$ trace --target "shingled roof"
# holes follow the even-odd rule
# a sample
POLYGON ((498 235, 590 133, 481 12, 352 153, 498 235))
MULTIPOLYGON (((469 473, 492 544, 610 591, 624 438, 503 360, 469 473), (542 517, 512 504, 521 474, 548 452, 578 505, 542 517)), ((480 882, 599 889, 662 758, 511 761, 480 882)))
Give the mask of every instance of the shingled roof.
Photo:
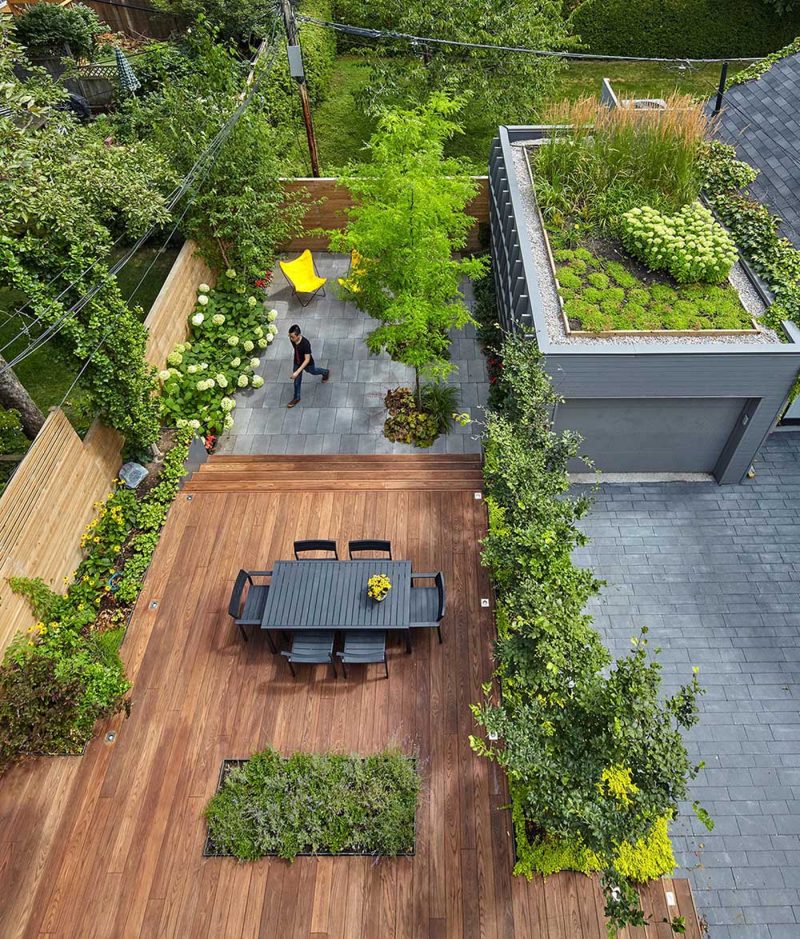
POLYGON ((753 197, 769 206, 772 211, 783 219, 782 233, 800 248, 800 54, 793 54, 777 62, 761 77, 730 88, 725 94, 719 130, 719 138, 736 146, 738 157, 762 172, 749 189, 753 197))

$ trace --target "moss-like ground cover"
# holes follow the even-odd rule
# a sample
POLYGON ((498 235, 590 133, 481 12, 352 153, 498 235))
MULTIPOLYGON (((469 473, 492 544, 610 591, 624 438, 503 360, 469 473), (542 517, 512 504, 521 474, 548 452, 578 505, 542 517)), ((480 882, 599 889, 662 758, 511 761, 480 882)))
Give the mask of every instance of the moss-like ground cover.
POLYGON ((696 284, 680 285, 665 276, 642 275, 635 264, 622 255, 615 261, 583 246, 575 248, 560 246, 557 233, 550 232, 559 291, 564 302, 564 310, 572 329, 599 332, 615 330, 632 330, 653 331, 662 330, 753 329, 751 317, 742 305, 736 290, 729 282, 719 285, 696 284))
POLYGON ((242 767, 232 769, 205 809, 210 843, 216 852, 247 861, 274 854, 290 860, 301 853, 399 855, 413 851, 415 838, 415 816, 420 783, 413 758, 391 749, 366 757, 337 754, 296 753, 286 758, 269 748, 253 755, 242 767))

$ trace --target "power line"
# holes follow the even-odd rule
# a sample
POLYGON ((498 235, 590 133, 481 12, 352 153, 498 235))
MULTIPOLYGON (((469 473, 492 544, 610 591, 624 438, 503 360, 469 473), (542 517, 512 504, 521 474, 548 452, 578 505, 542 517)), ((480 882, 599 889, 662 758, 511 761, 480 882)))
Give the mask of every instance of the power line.
POLYGON ((654 57, 607 55, 551 50, 543 50, 522 46, 471 42, 419 36, 395 31, 358 27, 300 14, 296 17, 300 22, 308 23, 351 35, 371 39, 399 40, 415 44, 427 44, 535 55, 541 57, 604 61, 625 61, 679 63, 721 63, 727 61, 754 62, 761 61, 761 57, 751 58, 726 58, 654 57))

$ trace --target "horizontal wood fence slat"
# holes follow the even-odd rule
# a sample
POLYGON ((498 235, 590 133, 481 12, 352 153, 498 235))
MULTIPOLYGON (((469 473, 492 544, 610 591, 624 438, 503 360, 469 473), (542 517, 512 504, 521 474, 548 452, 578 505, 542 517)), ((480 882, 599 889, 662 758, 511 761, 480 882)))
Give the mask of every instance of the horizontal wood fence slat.
POLYGON ((148 363, 157 368, 163 368, 167 356, 178 342, 182 342, 188 338, 188 317, 195 305, 198 287, 202 282, 213 286, 216 276, 201 257, 195 253, 196 244, 186 241, 176 259, 144 322, 149 334, 146 355, 148 363))
POLYGON ((27 628, 34 620, 26 601, 12 592, 7 579, 13 576, 40 577, 52 588, 61 591, 63 578, 71 573, 81 559, 80 537, 94 514, 93 504, 107 493, 119 467, 122 439, 118 433, 96 420, 82 442, 61 409, 53 409, 0 499, 0 655, 18 630, 27 628))
MULTIPOLYGON (((335 177, 327 178, 299 178, 283 180, 284 189, 288 194, 306 190, 310 204, 303 223, 306 233, 318 228, 331 230, 344 228, 347 221, 347 209, 354 203, 350 193, 335 177)), ((487 226, 489 221, 488 178, 474 177, 479 186, 476 196, 466 207, 466 212, 474 217, 475 223, 468 237, 466 251, 476 251, 483 247, 480 236, 482 226, 487 226)), ((317 251, 328 251, 328 239, 325 235, 303 234, 281 245, 282 250, 291 252, 309 249, 317 251)))

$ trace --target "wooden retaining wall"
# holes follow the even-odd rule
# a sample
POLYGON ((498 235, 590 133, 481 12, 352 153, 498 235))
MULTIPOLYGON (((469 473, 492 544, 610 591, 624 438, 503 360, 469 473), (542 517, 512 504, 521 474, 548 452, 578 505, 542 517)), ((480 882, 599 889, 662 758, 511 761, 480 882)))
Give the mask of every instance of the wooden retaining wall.
MULTIPOLYGON (((302 223, 307 233, 294 238, 282 246, 282 250, 290 252, 301 251, 308 248, 314 251, 328 251, 328 236, 310 233, 315 229, 341 229, 346 225, 347 217, 346 210, 354 203, 349 192, 335 177, 325 178, 300 178, 283 180, 284 189, 288 192, 306 191, 311 204, 302 223)), ((467 205, 467 212, 475 218, 475 224, 469 236, 466 249, 472 251, 487 248, 487 241, 481 237, 481 230, 486 228, 489 222, 488 177, 474 177, 480 186, 476 197, 467 205)))
POLYGON ((149 334, 146 356, 148 362, 156 368, 163 368, 167 356, 176 344, 188 338, 188 317, 195 305, 199 283, 206 283, 213 287, 216 277, 207 264, 195 252, 195 244, 187 240, 179 253, 144 322, 149 334))
POLYGON ((95 513, 92 505, 108 493, 120 465, 122 438, 117 432, 95 421, 82 441, 62 411, 54 408, 0 499, 0 656, 18 630, 23 630, 35 622, 27 601, 13 593, 7 581, 12 576, 40 577, 56 591, 63 591, 63 577, 70 575, 81 559, 80 537, 95 513))

